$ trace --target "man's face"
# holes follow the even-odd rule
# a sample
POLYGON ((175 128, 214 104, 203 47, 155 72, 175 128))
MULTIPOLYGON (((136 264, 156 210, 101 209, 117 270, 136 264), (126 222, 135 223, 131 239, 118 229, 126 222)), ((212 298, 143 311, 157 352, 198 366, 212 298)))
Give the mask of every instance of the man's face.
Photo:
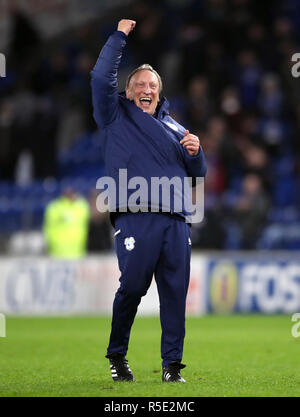
POLYGON ((134 74, 131 79, 128 87, 126 90, 126 98, 134 101, 136 105, 144 111, 151 115, 153 115, 156 109, 157 105, 159 101, 159 83, 157 78, 155 74, 148 70, 141 70, 134 74))

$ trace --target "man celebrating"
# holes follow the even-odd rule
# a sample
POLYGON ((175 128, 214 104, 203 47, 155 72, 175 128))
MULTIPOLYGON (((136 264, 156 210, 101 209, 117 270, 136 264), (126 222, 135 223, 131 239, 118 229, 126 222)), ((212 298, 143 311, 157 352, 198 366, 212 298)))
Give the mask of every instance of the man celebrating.
MULTIPOLYGON (((126 358, 131 328, 142 296, 146 294, 154 274, 158 289, 160 304, 160 317, 162 330, 161 345, 162 367, 162 380, 166 382, 185 382, 179 371, 186 366, 181 363, 185 330, 185 313, 186 297, 189 283, 191 247, 190 228, 186 221, 187 213, 185 208, 177 209, 171 202, 167 208, 158 200, 153 201, 153 196, 140 202, 139 206, 144 208, 138 212, 130 208, 129 202, 117 201, 111 213, 112 222, 116 229, 115 244, 119 267, 121 272, 120 286, 114 298, 111 334, 106 356, 110 361, 111 374, 114 381, 135 381, 126 358), (149 207, 155 207, 154 211, 148 212, 149 207)), ((112 177, 120 188, 119 171, 126 169, 128 179, 138 176, 144 178, 149 184, 153 176, 171 178, 204 177, 206 172, 205 160, 198 137, 192 134, 169 116, 167 99, 160 97, 162 82, 158 73, 147 63, 132 71, 127 80, 125 93, 118 94, 117 85, 118 68, 129 33, 134 29, 136 21, 124 19, 119 22, 117 30, 109 38, 102 50, 92 73, 92 92, 95 119, 102 133, 103 147, 108 175, 112 177)), ((175 186, 171 193, 171 200, 180 192, 175 186)))

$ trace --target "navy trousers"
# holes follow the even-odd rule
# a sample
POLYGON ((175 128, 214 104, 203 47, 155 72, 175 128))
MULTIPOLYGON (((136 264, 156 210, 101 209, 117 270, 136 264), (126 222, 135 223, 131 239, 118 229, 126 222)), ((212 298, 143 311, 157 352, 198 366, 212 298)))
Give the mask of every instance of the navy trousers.
POLYGON ((126 355, 128 347, 130 332, 141 298, 145 295, 151 283, 153 274, 155 278, 158 290, 160 305, 160 318, 162 331, 161 346, 162 365, 165 366, 174 361, 181 362, 182 358, 185 332, 185 319, 186 297, 189 283, 191 247, 190 240, 190 228, 185 222, 175 217, 160 213, 142 213, 124 213, 117 217, 115 224, 115 245, 119 266, 121 272, 120 285, 114 300, 111 332, 107 355, 115 353, 126 355))

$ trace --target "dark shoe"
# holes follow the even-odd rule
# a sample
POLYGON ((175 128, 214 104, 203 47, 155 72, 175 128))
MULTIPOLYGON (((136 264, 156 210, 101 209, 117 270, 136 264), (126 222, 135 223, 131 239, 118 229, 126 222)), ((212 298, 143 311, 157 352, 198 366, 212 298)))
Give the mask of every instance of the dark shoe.
POLYGON ((186 365, 184 365, 178 362, 174 362, 170 364, 163 368, 162 379, 163 382, 186 382, 182 376, 180 374, 180 370, 186 367, 186 365))
POLYGON ((134 377, 127 360, 124 356, 117 354, 114 354, 105 356, 109 359, 110 363, 111 376, 115 382, 124 381, 134 381, 134 377))

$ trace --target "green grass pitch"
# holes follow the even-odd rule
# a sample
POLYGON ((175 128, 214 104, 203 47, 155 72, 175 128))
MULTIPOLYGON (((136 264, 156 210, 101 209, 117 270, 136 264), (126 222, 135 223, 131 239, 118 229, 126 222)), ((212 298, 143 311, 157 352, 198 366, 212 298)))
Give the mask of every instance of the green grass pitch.
POLYGON ((183 377, 187 380, 187 384, 161 383, 160 335, 160 323, 158 317, 137 317, 132 329, 130 344, 127 358, 137 381, 133 383, 114 383, 110 377, 108 360, 104 358, 110 330, 110 317, 58 317, 47 318, 7 317, 6 326, 6 338, 0 338, 0 396, 48 396, 63 397, 80 396, 121 397, 160 397, 265 396, 278 397, 300 396, 300 339, 291 336, 291 316, 264 316, 256 315, 212 316, 187 317, 184 355, 183 362, 188 365, 182 372, 183 377))

